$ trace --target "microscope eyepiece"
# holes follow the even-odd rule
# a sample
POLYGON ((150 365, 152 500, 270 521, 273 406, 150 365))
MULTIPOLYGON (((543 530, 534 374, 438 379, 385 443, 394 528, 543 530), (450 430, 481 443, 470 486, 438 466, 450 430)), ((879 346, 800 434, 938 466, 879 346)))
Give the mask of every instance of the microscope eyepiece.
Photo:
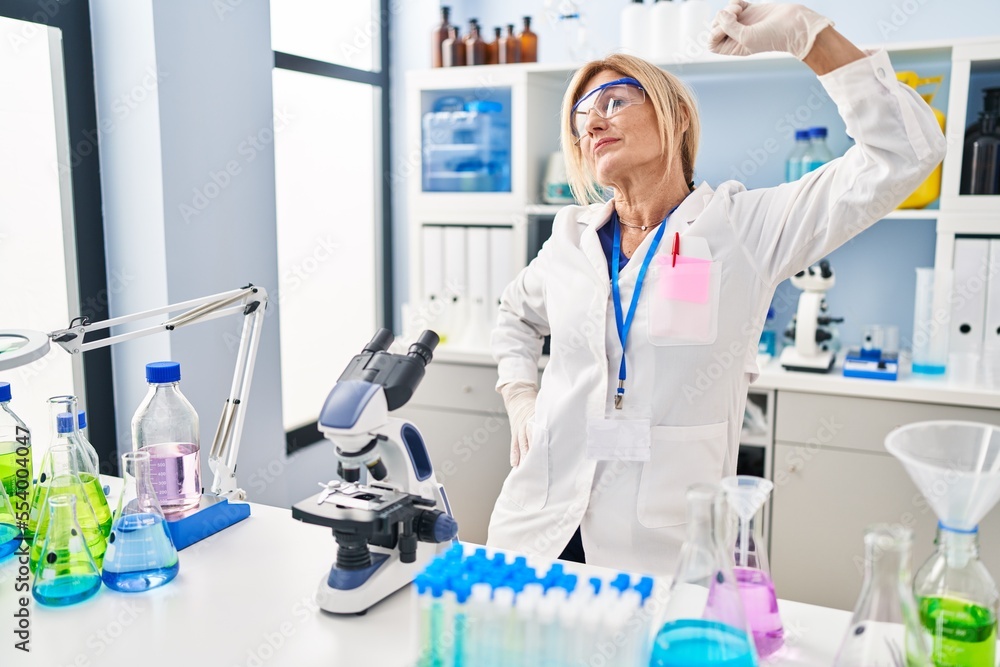
POLYGON ((363 348, 363 352, 369 352, 371 353, 388 350, 394 340, 394 337, 390 330, 383 328, 378 330, 368 344, 363 348))
POLYGON ((420 335, 417 341, 411 345, 408 352, 408 356, 421 358, 424 365, 429 364, 433 357, 433 351, 439 342, 439 336, 434 332, 430 330, 425 330, 420 335))

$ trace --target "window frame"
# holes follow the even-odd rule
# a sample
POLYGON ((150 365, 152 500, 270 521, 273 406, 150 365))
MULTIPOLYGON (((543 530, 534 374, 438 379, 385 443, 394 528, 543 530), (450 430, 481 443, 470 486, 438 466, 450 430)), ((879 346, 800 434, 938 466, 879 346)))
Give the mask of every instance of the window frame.
MULTIPOLYGON (((61 30, 69 147, 79 159, 78 165, 71 168, 72 199, 77 273, 77 295, 80 311, 91 316, 93 322, 109 319, 108 289, 100 173, 98 130, 90 12, 88 0, 52 0, 48 2, 26 2, 22 0, 0 0, 0 17, 19 20, 61 30), (89 152, 72 149, 87 145, 89 152)), ((83 352, 82 359, 88 429, 91 441, 99 456, 101 473, 117 476, 119 472, 111 347, 83 352)), ((107 331, 93 333, 90 341, 107 337, 107 331)))
MULTIPOLYGON (((380 121, 379 127, 380 170, 384 177, 375 183, 376 194, 375 211, 380 220, 375 223, 376 273, 376 297, 379 301, 375 311, 378 326, 394 330, 392 286, 393 282, 392 251, 392 184, 387 169, 391 159, 390 74, 390 46, 389 42, 390 22, 389 0, 379 0, 379 70, 364 70, 274 50, 274 68, 370 85, 379 92, 378 100, 380 121)), ((324 440, 318 426, 318 422, 313 422, 286 432, 286 456, 324 440)))

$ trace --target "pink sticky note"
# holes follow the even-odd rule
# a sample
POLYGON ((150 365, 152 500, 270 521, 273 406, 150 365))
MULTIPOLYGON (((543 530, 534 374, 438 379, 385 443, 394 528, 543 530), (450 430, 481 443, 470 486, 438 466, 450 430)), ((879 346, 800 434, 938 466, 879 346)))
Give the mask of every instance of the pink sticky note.
POLYGON ((711 283, 711 260, 681 256, 676 256, 676 265, 672 265, 674 259, 669 255, 660 255, 658 259, 659 271, 658 290, 660 298, 697 303, 704 303, 708 300, 711 283))

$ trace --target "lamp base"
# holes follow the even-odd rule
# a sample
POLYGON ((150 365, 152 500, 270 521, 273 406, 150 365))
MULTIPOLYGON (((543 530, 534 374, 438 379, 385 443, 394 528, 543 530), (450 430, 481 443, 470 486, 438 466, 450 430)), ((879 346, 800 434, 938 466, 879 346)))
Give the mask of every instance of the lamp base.
POLYGON ((175 548, 179 551, 250 516, 250 504, 230 501, 226 498, 209 494, 202 494, 199 506, 181 513, 165 515, 166 523, 171 535, 175 548))

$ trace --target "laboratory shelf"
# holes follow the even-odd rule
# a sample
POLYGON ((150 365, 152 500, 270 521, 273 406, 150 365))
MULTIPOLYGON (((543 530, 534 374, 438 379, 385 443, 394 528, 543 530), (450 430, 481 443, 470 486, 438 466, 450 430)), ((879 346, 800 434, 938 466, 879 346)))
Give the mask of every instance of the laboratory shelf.
POLYGON ((526 215, 554 215, 567 206, 574 204, 570 203, 567 203, 565 204, 530 204, 525 207, 525 211, 526 215))
POLYGON ((897 209, 886 215, 883 219, 896 220, 928 220, 939 219, 941 212, 939 209, 897 209))

